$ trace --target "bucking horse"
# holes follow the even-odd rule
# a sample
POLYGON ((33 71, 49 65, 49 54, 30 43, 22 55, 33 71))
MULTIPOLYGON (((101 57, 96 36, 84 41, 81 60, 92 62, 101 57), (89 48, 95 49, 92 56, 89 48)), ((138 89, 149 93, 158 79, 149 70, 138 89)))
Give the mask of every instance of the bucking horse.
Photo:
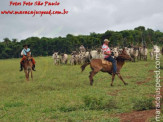
POLYGON ((130 60, 131 62, 131 58, 126 52, 124 48, 123 50, 116 59, 117 65, 117 72, 119 73, 115 74, 113 72, 113 68, 112 63, 107 61, 103 59, 93 59, 89 62, 84 64, 81 66, 82 72, 83 72, 86 66, 90 65, 90 66, 92 70, 90 73, 89 77, 90 81, 90 85, 93 85, 93 78, 99 71, 106 72, 111 75, 112 75, 112 79, 111 86, 113 86, 113 82, 116 74, 119 77, 124 84, 124 85, 128 85, 127 84, 123 79, 120 73, 120 71, 125 63, 125 60, 130 60))

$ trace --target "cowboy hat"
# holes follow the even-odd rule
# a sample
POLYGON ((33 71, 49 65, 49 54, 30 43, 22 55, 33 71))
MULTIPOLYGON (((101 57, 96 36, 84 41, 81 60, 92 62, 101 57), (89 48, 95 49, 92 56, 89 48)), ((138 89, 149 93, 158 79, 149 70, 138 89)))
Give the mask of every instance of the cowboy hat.
POLYGON ((28 44, 24 44, 23 47, 28 46, 29 48, 29 45, 28 44))
POLYGON ((104 42, 110 42, 110 40, 106 39, 104 39, 104 42))

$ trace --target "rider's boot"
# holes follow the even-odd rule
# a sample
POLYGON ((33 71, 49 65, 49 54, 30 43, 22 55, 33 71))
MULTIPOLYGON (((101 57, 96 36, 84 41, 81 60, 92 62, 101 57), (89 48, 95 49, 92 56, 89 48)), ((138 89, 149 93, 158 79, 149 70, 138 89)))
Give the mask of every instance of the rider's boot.
POLYGON ((20 71, 24 70, 23 69, 23 66, 21 62, 20 64, 20 71))
POLYGON ((33 71, 37 71, 35 69, 35 64, 33 64, 32 69, 33 71))

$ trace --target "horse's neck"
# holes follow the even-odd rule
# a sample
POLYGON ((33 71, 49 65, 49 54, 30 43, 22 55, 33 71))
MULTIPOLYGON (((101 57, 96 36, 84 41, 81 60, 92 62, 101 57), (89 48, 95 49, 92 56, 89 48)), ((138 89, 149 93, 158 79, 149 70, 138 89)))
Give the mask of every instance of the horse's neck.
POLYGON ((25 60, 24 65, 25 63, 25 66, 31 65, 32 61, 25 60))
POLYGON ((117 60, 117 66, 121 69, 123 66, 125 62, 124 60, 117 60))

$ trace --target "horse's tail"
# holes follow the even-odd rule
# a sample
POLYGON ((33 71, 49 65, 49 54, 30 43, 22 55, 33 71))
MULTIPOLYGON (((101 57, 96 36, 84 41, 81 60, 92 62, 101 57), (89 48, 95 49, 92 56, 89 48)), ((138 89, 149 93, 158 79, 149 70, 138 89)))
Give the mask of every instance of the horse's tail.
POLYGON ((81 66, 82 73, 85 69, 85 67, 89 65, 91 63, 89 62, 84 64, 81 66))

